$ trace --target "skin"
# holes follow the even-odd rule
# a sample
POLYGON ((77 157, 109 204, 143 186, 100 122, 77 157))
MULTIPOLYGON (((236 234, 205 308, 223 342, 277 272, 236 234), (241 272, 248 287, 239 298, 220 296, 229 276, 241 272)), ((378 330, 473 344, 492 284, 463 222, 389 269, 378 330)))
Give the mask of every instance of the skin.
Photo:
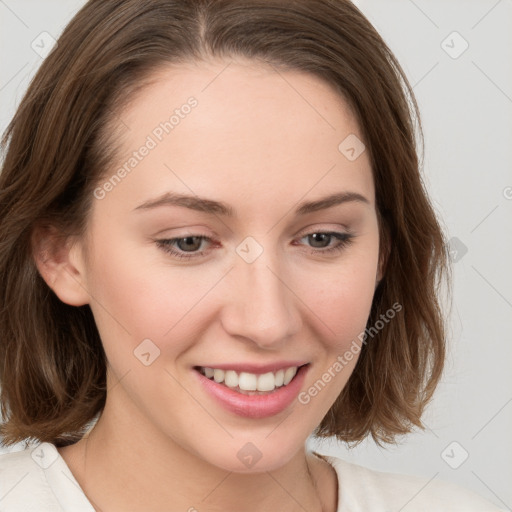
MULTIPOLYGON (((105 511, 226 510, 336 511, 337 479, 332 466, 306 450, 305 442, 343 389, 357 361, 356 356, 306 406, 296 400, 283 412, 265 419, 242 418, 218 405, 199 385, 191 367, 220 361, 264 363, 300 359, 311 363, 302 391, 308 390, 365 329, 377 281, 382 276, 374 185, 367 151, 351 162, 337 148, 350 133, 363 139, 357 123, 344 99, 319 78, 300 72, 280 71, 253 61, 235 60, 165 67, 123 110, 112 127, 120 136, 118 158, 106 176, 112 176, 143 143, 156 126, 193 95, 199 103, 126 177, 101 199, 94 200, 86 237, 62 242, 51 236, 41 237, 35 255, 40 273, 62 301, 72 305, 90 304, 108 359, 106 406, 95 428, 78 443, 58 449, 95 509, 105 511), (237 214, 231 218, 175 206, 133 211, 139 205, 168 191, 197 195, 229 204, 237 214), (182 261, 162 250, 154 241, 194 235, 211 237, 215 243, 200 245, 205 255, 182 261), (293 214, 298 204, 347 190, 367 197, 368 203, 352 201, 301 216, 293 214), (327 255, 307 235, 324 231, 355 234, 351 245, 327 255), (255 261, 247 264, 235 249, 249 235, 264 249, 255 261), (134 356, 134 350, 149 337, 161 353, 148 367, 134 356), (263 455, 253 467, 245 467, 236 455, 250 441, 263 455)), ((334 237, 323 243, 331 248, 339 243, 334 237)))

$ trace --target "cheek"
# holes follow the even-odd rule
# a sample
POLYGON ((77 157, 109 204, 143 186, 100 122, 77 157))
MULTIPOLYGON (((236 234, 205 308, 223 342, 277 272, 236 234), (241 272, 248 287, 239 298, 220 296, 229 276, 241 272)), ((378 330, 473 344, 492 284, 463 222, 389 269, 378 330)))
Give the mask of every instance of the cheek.
POLYGON ((95 267, 92 288, 94 297, 91 306, 103 339, 106 341, 111 338, 131 338, 135 344, 145 338, 160 340, 180 322, 201 298, 201 288, 193 285, 190 272, 176 271, 162 265, 158 267, 136 256, 137 251, 131 251, 132 257, 124 257, 119 253, 110 250, 109 254, 104 254, 95 267))
POLYGON ((365 328, 370 311, 375 290, 378 256, 378 240, 373 239, 350 251, 335 264, 313 273, 303 274, 301 279, 296 280, 296 285, 300 298, 304 297, 307 305, 317 318, 316 324, 319 332, 323 334, 322 338, 342 348, 351 343, 365 328))
POLYGON ((329 272, 316 275, 317 279, 303 280, 303 295, 309 289, 307 306, 314 314, 310 315, 310 325, 315 333, 315 339, 321 342, 324 350, 318 351, 316 370, 312 372, 304 389, 298 397, 298 403, 307 408, 312 407, 316 412, 310 416, 310 428, 314 429, 318 423, 327 413, 347 383, 357 363, 361 349, 362 341, 374 295, 378 256, 377 245, 372 243, 363 251, 355 251, 329 272))
POLYGON ((161 352, 177 355, 189 344, 191 339, 197 339, 200 330, 204 324, 205 313, 201 306, 202 299, 219 279, 218 271, 201 271, 199 266, 195 271, 189 268, 166 265, 165 258, 157 250, 107 236, 106 231, 103 239, 98 233, 96 246, 105 250, 96 252, 94 256, 93 270, 88 277, 91 298, 91 307, 107 356, 111 362, 119 360, 127 362, 127 358, 133 358, 132 353, 146 338, 152 340, 161 352), (198 316, 198 311, 202 313, 203 322, 198 316))

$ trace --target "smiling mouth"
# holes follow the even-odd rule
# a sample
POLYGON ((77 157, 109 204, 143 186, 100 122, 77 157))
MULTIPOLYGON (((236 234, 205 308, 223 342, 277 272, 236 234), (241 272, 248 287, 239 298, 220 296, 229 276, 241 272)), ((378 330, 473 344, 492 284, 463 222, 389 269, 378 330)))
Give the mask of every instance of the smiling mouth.
POLYGON ((210 380, 214 381, 231 389, 245 395, 258 395, 269 394, 287 386, 294 378, 301 367, 305 365, 293 366, 273 372, 269 372, 261 374, 256 374, 248 372, 238 372, 234 370, 226 370, 208 367, 197 366, 193 368, 210 380))

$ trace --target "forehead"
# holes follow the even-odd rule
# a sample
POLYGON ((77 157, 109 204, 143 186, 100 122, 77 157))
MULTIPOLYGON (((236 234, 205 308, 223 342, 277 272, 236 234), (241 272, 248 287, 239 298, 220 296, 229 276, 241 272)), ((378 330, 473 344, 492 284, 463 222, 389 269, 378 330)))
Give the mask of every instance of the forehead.
POLYGON ((168 190, 216 197, 230 203, 243 201, 246 206, 265 198, 272 202, 295 202, 304 196, 334 190, 355 189, 373 201, 373 180, 366 151, 355 160, 349 159, 343 151, 343 140, 362 140, 361 131, 347 102, 327 83, 315 76, 299 71, 285 71, 259 62, 222 60, 205 63, 190 63, 163 67, 154 74, 147 86, 140 90, 119 115, 119 124, 114 128, 121 134, 117 160, 109 171, 111 175, 124 166, 122 181, 109 196, 112 201, 116 197, 133 208, 141 201, 168 190))

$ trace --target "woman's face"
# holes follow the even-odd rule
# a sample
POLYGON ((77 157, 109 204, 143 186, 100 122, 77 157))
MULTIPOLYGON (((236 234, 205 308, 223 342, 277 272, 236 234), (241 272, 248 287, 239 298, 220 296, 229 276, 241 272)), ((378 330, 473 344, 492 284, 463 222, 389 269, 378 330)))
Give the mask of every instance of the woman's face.
POLYGON ((342 98, 320 79, 298 72, 278 72, 250 61, 222 62, 166 68, 118 116, 115 129, 119 139, 118 158, 96 190, 87 237, 88 260, 83 259, 82 278, 109 363, 109 388, 104 415, 115 422, 116 433, 135 435, 181 449, 225 470, 242 472, 271 470, 284 464, 295 455, 335 401, 356 364, 360 333, 365 329, 379 272, 378 265, 379 240, 372 172, 359 127, 342 98), (256 387, 275 390, 256 396, 249 391, 256 387), (293 367, 301 367, 288 385, 283 385, 294 373, 293 367), (350 361, 343 355, 352 349, 353 357, 350 361))

